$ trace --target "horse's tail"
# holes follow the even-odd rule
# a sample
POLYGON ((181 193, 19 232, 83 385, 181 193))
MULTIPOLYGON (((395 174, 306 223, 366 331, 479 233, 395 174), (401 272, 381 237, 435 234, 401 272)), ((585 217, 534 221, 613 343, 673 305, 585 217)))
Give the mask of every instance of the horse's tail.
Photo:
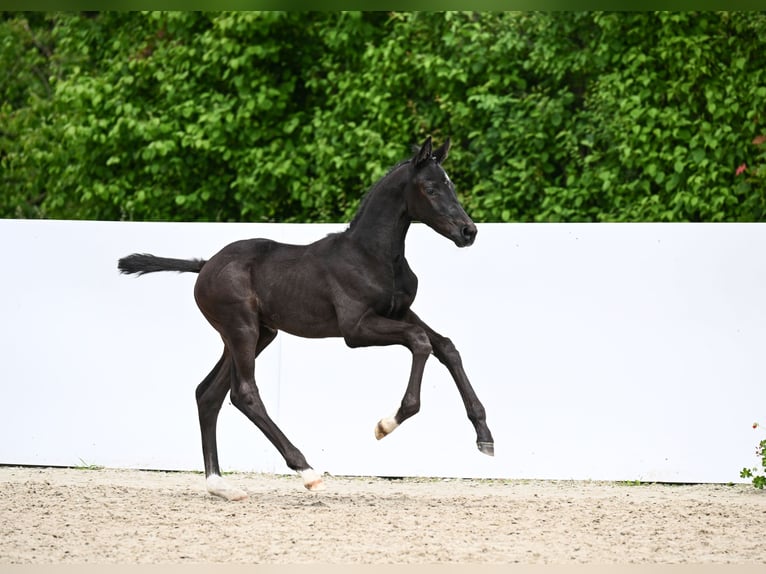
POLYGON ((157 257, 149 254, 134 254, 121 258, 118 262, 118 268, 121 273, 126 274, 135 274, 142 275, 148 273, 163 271, 190 272, 199 273, 206 261, 202 259, 178 259, 157 257))

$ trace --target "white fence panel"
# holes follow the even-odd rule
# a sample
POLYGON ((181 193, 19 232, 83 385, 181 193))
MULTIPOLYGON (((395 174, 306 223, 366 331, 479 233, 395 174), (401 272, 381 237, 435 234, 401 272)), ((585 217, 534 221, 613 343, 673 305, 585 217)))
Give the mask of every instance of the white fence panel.
MULTIPOLYGON (((351 475, 484 477, 702 482, 739 482, 739 468, 756 463, 754 448, 760 437, 750 426, 766 414, 763 353, 766 337, 766 224, 483 224, 474 247, 460 250, 422 225, 413 225, 408 242, 408 259, 421 280, 415 311, 459 346, 467 372, 487 409, 497 452, 492 459, 475 450, 475 437, 449 373, 433 358, 426 367, 421 412, 381 442, 373 438, 376 420, 394 411, 404 392, 411 357, 402 347, 348 349, 341 340, 305 340, 281 334, 257 362, 259 389, 276 421, 318 470, 351 475)), ((194 389, 220 356, 221 342, 194 305, 192 291, 195 275, 167 273, 135 278, 118 275, 117 258, 136 251, 176 257, 209 257, 231 240, 261 236, 302 244, 344 228, 340 225, 122 223, 0 220, 0 344, 3 373, 0 407, 0 464, 85 465, 156 469, 202 469, 194 389)), ((281 472, 289 470, 265 438, 227 401, 219 420, 219 446, 224 469, 281 472)))

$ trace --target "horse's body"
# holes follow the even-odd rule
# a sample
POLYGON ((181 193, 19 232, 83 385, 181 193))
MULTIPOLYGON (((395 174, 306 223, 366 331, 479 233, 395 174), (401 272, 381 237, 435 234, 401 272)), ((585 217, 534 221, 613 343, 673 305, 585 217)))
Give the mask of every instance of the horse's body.
POLYGON ((431 353, 447 366, 455 381, 477 435, 478 450, 493 455, 494 442, 485 420, 485 412, 462 367, 460 356, 450 340, 433 331, 410 308, 417 292, 417 279, 404 256, 405 238, 412 220, 420 220, 461 247, 473 244, 477 229, 459 203, 452 184, 441 166, 449 151, 449 141, 433 152, 430 137, 411 160, 399 164, 370 189, 348 229, 306 245, 288 245, 265 239, 240 240, 225 247, 208 261, 171 259, 135 254, 119 260, 120 271, 140 274, 158 271, 199 272, 194 292, 198 307, 224 340, 223 356, 196 390, 208 491, 228 499, 245 498, 245 492, 227 485, 221 477, 217 458, 216 429, 217 414, 228 391, 233 402, 279 450, 289 467, 302 475, 306 487, 313 490, 322 487, 322 480, 269 417, 260 398, 254 377, 254 360, 281 330, 302 337, 343 337, 349 347, 402 344, 412 352, 412 367, 406 392, 397 413, 378 422, 374 433, 379 440, 419 410, 421 381, 426 360, 431 353))

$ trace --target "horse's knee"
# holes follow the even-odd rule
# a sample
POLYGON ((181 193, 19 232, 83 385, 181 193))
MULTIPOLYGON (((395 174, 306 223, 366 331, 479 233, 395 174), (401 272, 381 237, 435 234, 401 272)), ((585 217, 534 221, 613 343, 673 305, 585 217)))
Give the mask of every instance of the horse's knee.
POLYGON ((442 337, 434 341, 434 354, 440 361, 448 365, 453 364, 461 364, 462 360, 459 352, 451 340, 446 337, 442 337))
POLYGON ((424 331, 417 331, 412 333, 408 342, 408 346, 413 355, 426 356, 430 355, 432 353, 433 349, 431 342, 427 335, 424 331))

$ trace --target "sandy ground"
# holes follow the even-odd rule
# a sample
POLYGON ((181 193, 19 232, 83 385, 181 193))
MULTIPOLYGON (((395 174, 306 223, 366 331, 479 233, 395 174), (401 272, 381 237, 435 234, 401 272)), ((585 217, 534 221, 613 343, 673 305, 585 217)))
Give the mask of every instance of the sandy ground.
POLYGON ((330 563, 404 564, 421 563, 579 563, 624 564, 713 563, 766 564, 766 493, 747 485, 637 485, 595 482, 405 479, 326 477, 327 489, 317 494, 304 490, 298 477, 244 473, 228 477, 251 495, 243 502, 229 502, 207 495, 201 473, 0 467, 0 563, 256 563, 267 564, 330 563))

